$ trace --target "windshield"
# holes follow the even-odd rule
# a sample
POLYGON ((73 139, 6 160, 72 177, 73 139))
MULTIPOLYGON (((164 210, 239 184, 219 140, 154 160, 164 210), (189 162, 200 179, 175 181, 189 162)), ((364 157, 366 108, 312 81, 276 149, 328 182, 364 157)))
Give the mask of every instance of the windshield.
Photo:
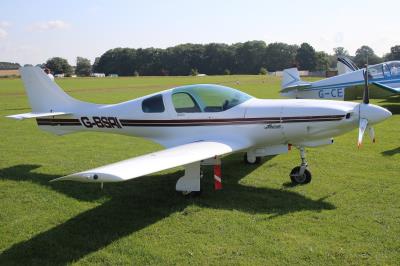
POLYGON ((178 113, 189 112, 222 112, 240 104, 252 98, 251 96, 235 89, 218 85, 198 84, 200 85, 191 85, 179 87, 174 89, 172 98, 175 109, 178 113))
POLYGON ((384 78, 383 65, 384 64, 377 64, 379 65, 375 65, 368 67, 369 78, 372 79, 377 79, 384 78))

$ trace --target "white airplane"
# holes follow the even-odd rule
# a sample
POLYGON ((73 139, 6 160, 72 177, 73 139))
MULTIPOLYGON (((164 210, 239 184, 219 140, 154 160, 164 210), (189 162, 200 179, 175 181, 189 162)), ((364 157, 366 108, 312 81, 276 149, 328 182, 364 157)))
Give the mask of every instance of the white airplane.
POLYGON ((82 102, 69 96, 38 67, 22 67, 20 71, 32 109, 31 113, 8 116, 15 119, 36 118, 39 128, 60 135, 82 131, 95 131, 128 135, 146 138, 163 145, 166 149, 97 168, 57 178, 52 181, 68 180, 86 182, 120 182, 183 165, 186 173, 176 182, 176 190, 186 193, 200 192, 201 164, 214 165, 215 185, 216 189, 221 188, 220 157, 244 150, 246 163, 258 163, 263 156, 287 153, 292 145, 300 150, 301 164, 293 169, 289 175, 294 184, 305 184, 311 182, 311 176, 306 159, 305 148, 333 144, 333 138, 359 127, 358 143, 361 144, 365 129, 369 128, 370 136, 374 138, 373 125, 386 119, 392 115, 388 110, 368 103, 367 92, 363 103, 314 100, 275 100, 259 99, 234 89, 217 85, 191 85, 174 88, 122 103, 105 105, 82 102))
MULTIPOLYGON (((352 100, 362 98, 363 94, 364 80, 363 74, 366 68, 360 69, 349 59, 345 57, 338 57, 338 65, 339 75, 313 82, 307 82, 300 79, 299 71, 295 68, 287 69, 283 71, 283 76, 281 94, 283 97, 302 99, 324 99, 347 100, 352 100)), ((391 61, 368 67, 370 96, 372 98, 385 98, 392 95, 400 94, 400 61, 391 61)))

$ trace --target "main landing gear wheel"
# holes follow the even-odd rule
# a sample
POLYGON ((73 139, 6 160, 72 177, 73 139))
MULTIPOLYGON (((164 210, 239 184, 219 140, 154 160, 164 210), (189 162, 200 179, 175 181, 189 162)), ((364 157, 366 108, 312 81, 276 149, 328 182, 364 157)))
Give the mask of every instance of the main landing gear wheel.
POLYGON ((302 185, 307 184, 311 182, 312 176, 311 172, 307 169, 304 169, 304 171, 302 175, 301 172, 301 166, 296 166, 298 167, 293 168, 290 174, 290 178, 293 184, 298 185, 302 185))
POLYGON ((246 164, 250 164, 250 165, 254 164, 258 164, 261 163, 261 157, 257 157, 253 156, 255 157, 251 156, 250 159, 247 153, 245 153, 244 156, 244 161, 246 164))

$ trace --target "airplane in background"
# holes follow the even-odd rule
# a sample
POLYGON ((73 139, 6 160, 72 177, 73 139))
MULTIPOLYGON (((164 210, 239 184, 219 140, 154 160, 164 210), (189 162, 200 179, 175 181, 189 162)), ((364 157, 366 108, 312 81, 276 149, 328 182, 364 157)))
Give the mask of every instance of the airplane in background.
POLYGON ((363 103, 315 100, 276 100, 258 99, 235 89, 217 85, 201 84, 178 87, 117 104, 94 104, 77 100, 69 96, 38 67, 27 66, 19 69, 33 112, 8 116, 17 120, 35 118, 40 129, 60 135, 82 131, 93 131, 129 135, 146 138, 161 144, 166 149, 93 169, 72 174, 54 179, 53 181, 67 180, 99 183, 124 181, 183 165, 186 173, 176 182, 176 190, 187 194, 200 191, 201 165, 214 165, 215 189, 221 189, 221 157, 237 152, 245 152, 245 161, 250 164, 258 163, 261 157, 287 153, 292 145, 300 150, 301 164, 291 170, 290 177, 294 184, 305 184, 311 182, 311 173, 308 168, 305 148, 333 144, 333 138, 359 127, 358 145, 361 145, 364 133, 368 128, 371 139, 375 134, 372 126, 390 117, 391 113, 386 109, 369 103, 368 90, 366 85, 363 103))
MULTIPOLYGON (((338 69, 339 75, 313 82, 307 82, 300 79, 299 71, 295 68, 285 69, 283 73, 282 88, 280 92, 281 95, 288 98, 305 99, 323 99, 346 100, 353 100, 362 98, 363 94, 364 80, 364 74, 365 69, 360 69, 349 59, 345 57, 338 57, 338 69)), ((385 98, 396 94, 400 94, 400 61, 391 61, 373 65, 368 67, 368 74, 370 94, 370 98, 385 98)))

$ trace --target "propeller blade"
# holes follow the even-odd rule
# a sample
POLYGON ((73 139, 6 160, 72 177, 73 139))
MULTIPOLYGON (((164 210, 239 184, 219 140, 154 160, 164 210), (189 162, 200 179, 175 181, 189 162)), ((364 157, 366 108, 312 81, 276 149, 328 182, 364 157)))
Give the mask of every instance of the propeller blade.
POLYGON ((373 127, 371 126, 367 127, 369 128, 369 135, 372 142, 375 143, 375 132, 373 127))
POLYGON ((368 120, 364 118, 361 118, 359 124, 359 128, 358 143, 358 147, 359 149, 362 144, 363 138, 363 136, 368 125, 368 120))

